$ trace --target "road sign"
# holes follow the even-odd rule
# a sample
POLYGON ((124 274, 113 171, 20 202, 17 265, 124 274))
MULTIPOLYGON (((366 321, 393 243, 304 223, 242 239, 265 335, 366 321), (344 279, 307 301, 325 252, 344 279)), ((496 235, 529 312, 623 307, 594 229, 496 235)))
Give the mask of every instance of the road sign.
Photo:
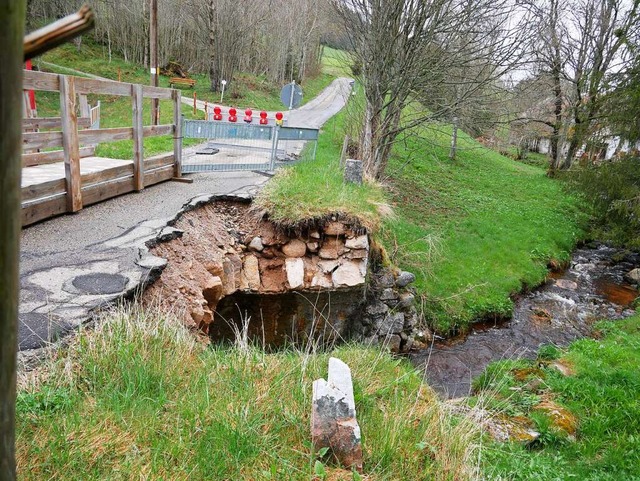
POLYGON ((301 103, 303 97, 303 93, 301 87, 295 83, 295 81, 286 85, 285 85, 281 91, 280 98, 282 102, 288 109, 297 108, 301 103))

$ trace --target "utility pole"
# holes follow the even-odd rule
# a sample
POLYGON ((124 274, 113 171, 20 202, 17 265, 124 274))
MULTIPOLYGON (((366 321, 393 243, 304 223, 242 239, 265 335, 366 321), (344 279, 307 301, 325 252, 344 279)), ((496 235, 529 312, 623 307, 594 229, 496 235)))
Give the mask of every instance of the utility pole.
POLYGON ((0 231, 0 481, 12 481, 16 480, 15 451, 15 417, 16 371, 19 277, 18 265, 21 222, 20 210, 21 202, 21 137, 23 45, 23 38, 25 18, 25 0, 0 0, 0 46, 0 63, 3 72, 0 79, 0 152, 0 221, 3 227, 0 231))
MULTIPOLYGON (((157 17, 157 0, 150 0, 150 64, 151 86, 158 87, 158 40, 157 17)), ((152 125, 158 125, 159 121, 159 100, 155 98, 151 100, 152 108, 151 119, 152 125)))

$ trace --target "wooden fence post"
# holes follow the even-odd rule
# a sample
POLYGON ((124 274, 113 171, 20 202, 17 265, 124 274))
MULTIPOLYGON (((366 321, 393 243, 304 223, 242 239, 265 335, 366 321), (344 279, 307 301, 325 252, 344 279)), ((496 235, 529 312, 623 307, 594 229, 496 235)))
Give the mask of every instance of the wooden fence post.
POLYGON ((12 481, 16 480, 14 439, 15 431, 16 363, 19 290, 19 271, 18 266, 20 255, 19 247, 21 224, 20 208, 21 202, 21 127, 22 97, 23 35, 26 1, 21 0, 0 1, 0 16, 2 27, 0 31, 0 64, 2 68, 0 79, 0 103, 2 107, 0 114, 0 220, 2 227, 0 231, 0 481, 12 481))
POLYGON ((80 116, 84 118, 86 118, 90 117, 90 110, 88 102, 87 96, 83 94, 78 94, 80 109, 80 116))
POLYGON ((181 103, 181 93, 175 89, 172 92, 172 96, 174 112, 174 116, 173 120, 174 126, 174 178, 182 178, 182 126, 181 103))
POLYGON ((140 191, 144 189, 144 169, 143 136, 143 92, 142 85, 133 83, 132 90, 133 133, 133 143, 134 157, 133 161, 134 171, 134 187, 136 191, 140 191))
POLYGON ((73 77, 69 77, 65 75, 60 75, 60 99, 65 170, 65 174, 67 198, 67 210, 70 212, 76 212, 82 209, 83 205, 82 200, 81 183, 80 159, 76 104, 75 81, 73 77))

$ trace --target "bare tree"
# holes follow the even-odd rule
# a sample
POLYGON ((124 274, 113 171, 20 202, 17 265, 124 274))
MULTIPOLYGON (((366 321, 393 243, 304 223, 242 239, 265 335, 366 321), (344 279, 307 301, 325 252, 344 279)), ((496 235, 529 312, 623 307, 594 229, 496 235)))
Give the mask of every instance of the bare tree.
POLYGON ((543 123, 553 130, 550 137, 551 151, 550 173, 569 168, 578 150, 601 128, 604 113, 601 108, 603 97, 609 88, 607 82, 610 74, 620 69, 627 35, 640 26, 638 12, 640 1, 612 0, 532 0, 524 3, 532 14, 536 42, 532 54, 538 78, 548 80, 548 94, 537 100, 547 104, 546 98, 553 98, 552 111, 538 111, 539 115, 528 116, 529 121, 543 123), (568 145, 564 157, 561 148, 563 137, 568 137, 568 145))
POLYGON ((430 120, 459 120, 464 105, 473 97, 477 97, 485 86, 495 84, 513 64, 521 47, 521 40, 516 34, 518 27, 508 19, 514 7, 507 1, 433 0, 429 1, 409 0, 353 0, 347 1, 333 0, 334 7, 339 14, 351 39, 353 54, 362 68, 362 79, 366 101, 360 147, 361 154, 368 175, 378 178, 382 175, 395 141, 399 133, 430 120), (403 117, 403 111, 408 104, 420 96, 429 103, 429 109, 419 106, 403 117))

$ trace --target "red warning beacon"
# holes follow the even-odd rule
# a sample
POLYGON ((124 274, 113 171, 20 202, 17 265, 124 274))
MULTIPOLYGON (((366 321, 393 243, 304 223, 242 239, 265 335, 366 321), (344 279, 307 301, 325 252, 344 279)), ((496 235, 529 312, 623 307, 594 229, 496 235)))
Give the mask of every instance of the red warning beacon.
POLYGON ((222 120, 221 108, 219 106, 215 106, 213 110, 214 110, 213 120, 218 121, 222 120))
POLYGON ((281 112, 277 112, 275 116, 276 120, 276 125, 281 126, 283 125, 283 115, 281 112))
POLYGON ((244 122, 249 123, 253 122, 252 121, 252 115, 253 113, 251 109, 246 109, 245 111, 244 122))
POLYGON ((234 108, 230 108, 229 111, 229 119, 228 117, 229 122, 237 122, 237 110, 234 108))
POLYGON ((259 125, 266 125, 268 124, 267 113, 266 111, 261 111, 259 115, 260 115, 259 125))

